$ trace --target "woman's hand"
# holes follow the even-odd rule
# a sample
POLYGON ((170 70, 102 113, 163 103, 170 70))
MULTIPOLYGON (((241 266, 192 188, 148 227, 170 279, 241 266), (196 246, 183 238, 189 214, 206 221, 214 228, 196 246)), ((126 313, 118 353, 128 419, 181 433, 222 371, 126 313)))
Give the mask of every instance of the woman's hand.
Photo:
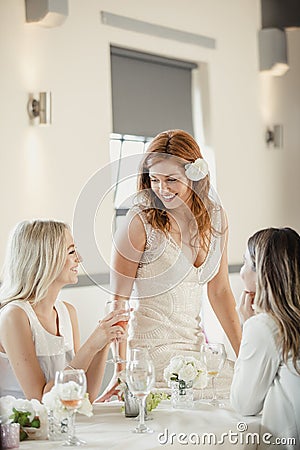
POLYGON ((118 379, 119 378, 115 375, 114 375, 111 380, 109 384, 106 388, 104 392, 95 400, 95 403, 100 402, 104 402, 108 401, 114 396, 118 396, 119 401, 121 396, 120 392, 117 388, 119 384, 118 379))
POLYGON ((255 292, 251 292, 246 290, 244 290, 241 295, 240 298, 240 302, 238 307, 237 308, 237 309, 240 319, 242 325, 246 320, 255 315, 255 312, 253 308, 253 304, 255 295, 255 292))
POLYGON ((96 352, 101 350, 104 346, 110 343, 116 339, 121 342, 127 339, 127 329, 124 329, 122 326, 118 325, 118 322, 128 322, 128 312, 122 309, 111 312, 101 320, 99 322, 96 328, 93 333, 89 336, 90 343, 94 348, 96 352))

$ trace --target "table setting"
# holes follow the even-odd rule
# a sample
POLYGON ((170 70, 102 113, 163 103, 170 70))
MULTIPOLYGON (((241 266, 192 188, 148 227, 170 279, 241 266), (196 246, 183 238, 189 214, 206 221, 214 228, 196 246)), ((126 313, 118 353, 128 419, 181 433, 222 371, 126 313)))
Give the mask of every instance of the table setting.
MULTIPOLYGON (((126 418, 122 409, 123 403, 116 400, 110 402, 93 404, 93 417, 78 415, 76 429, 77 436, 86 442, 85 450, 96 449, 102 450, 115 449, 145 450, 167 448, 175 449, 198 446, 202 448, 243 449, 256 449, 256 444, 251 441, 247 444, 246 439, 247 435, 258 433, 260 421, 258 417, 242 417, 233 411, 227 399, 223 408, 216 408, 204 403, 189 410, 173 409, 169 400, 162 401, 155 410, 151 412, 152 419, 150 426, 154 433, 133 433, 132 429, 138 425, 135 418, 126 418)), ((63 448, 62 441, 39 440, 31 441, 27 440, 20 443, 20 448, 24 450, 39 449, 52 449, 63 448)))
MULTIPOLYGON (((243 449, 255 449, 259 439, 260 416, 242 417, 231 408, 229 398, 230 383, 226 392, 218 389, 218 381, 226 362, 226 353, 222 344, 206 344, 202 345, 199 359, 180 355, 173 357, 166 366, 164 373, 166 387, 156 388, 155 383, 155 369, 146 349, 130 349, 125 371, 120 376, 120 398, 106 402, 90 404, 86 391, 86 379, 83 371, 71 369, 57 372, 52 392, 45 395, 39 411, 44 420, 39 423, 44 427, 36 436, 30 436, 13 446, 7 445, 3 448, 40 449, 52 449, 81 446, 86 449, 116 449, 145 450, 165 448, 175 449, 198 446, 202 448, 243 449), (49 416, 45 432, 45 410, 49 416)), ((33 413, 32 417, 39 420, 38 413, 33 413)))

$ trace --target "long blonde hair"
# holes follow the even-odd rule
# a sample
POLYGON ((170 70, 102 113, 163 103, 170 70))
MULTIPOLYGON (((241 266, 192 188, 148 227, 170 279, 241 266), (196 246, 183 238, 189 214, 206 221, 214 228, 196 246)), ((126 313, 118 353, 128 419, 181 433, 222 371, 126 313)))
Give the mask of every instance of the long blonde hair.
POLYGON ((63 269, 67 257, 66 244, 66 231, 68 227, 65 223, 51 220, 35 220, 19 222, 13 230, 9 238, 4 266, 3 277, 3 282, 0 291, 0 301, 1 307, 14 300, 30 300, 32 304, 37 303, 47 295, 48 289, 52 282, 56 279, 63 269))
POLYGON ((255 301, 258 310, 270 314, 279 327, 280 337, 282 341, 282 356, 285 363, 287 362, 289 356, 291 356, 296 370, 300 375, 300 368, 297 360, 300 355, 300 237, 298 233, 290 228, 269 228, 256 232, 248 241, 248 247, 252 263, 253 270, 257 272, 257 287, 255 301))
MULTIPOLYGON (((149 169, 156 163, 161 160, 169 158, 176 161, 183 168, 185 164, 193 162, 202 156, 199 146, 193 137, 183 130, 176 129, 165 131, 159 134, 152 140, 142 161, 138 178, 138 192, 144 192, 143 198, 144 202, 143 207, 148 221, 154 228, 158 228, 162 231, 170 231, 170 221, 164 205, 151 189, 151 183, 149 175, 149 169)), ((209 196, 210 186, 209 173, 201 181, 192 181, 191 198, 191 210, 193 217, 197 224, 199 237, 204 249, 208 249, 212 232, 218 234, 217 230, 214 229, 211 222, 211 215, 214 210, 222 211, 221 207, 214 202, 209 196)))

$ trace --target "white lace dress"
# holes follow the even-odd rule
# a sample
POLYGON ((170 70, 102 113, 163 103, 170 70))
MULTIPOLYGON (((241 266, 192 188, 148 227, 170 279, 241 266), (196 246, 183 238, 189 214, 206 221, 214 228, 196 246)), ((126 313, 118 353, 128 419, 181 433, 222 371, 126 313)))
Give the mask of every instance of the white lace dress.
MULTIPOLYGON (((57 300, 54 306, 58 314, 59 328, 59 336, 53 335, 43 328, 29 302, 25 301, 14 301, 10 303, 23 309, 27 314, 30 324, 37 357, 47 382, 54 378, 56 370, 61 370, 73 359, 74 355, 73 335, 71 321, 67 308, 62 301, 57 300)), ((0 396, 12 395, 18 398, 24 398, 24 393, 14 373, 6 354, 0 352, 0 396)))
MULTIPOLYGON (((204 262, 198 269, 191 263, 181 249, 170 235, 166 235, 161 231, 153 228, 146 220, 144 213, 136 209, 136 211, 140 216, 144 225, 147 237, 145 250, 139 265, 133 293, 130 301, 135 310, 129 328, 129 347, 147 347, 155 366, 156 376, 156 387, 166 386, 163 376, 163 371, 173 356, 181 354, 189 356, 199 357, 200 344, 205 340, 201 325, 201 310, 204 285, 214 277, 219 269, 222 253, 223 237, 212 236, 208 253, 204 262)), ((212 222, 215 229, 221 230, 221 212, 216 212, 212 222)))

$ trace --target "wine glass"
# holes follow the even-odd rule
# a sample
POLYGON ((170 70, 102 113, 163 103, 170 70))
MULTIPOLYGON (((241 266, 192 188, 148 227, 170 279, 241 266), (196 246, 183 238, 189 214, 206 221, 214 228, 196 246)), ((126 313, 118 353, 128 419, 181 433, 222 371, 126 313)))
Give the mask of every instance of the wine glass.
MULTIPOLYGON (((128 360, 132 360, 136 359, 136 355, 138 358, 142 358, 149 360, 151 360, 149 352, 148 347, 139 347, 137 348, 129 348, 128 351, 128 356, 129 354, 128 360)), ((152 420, 153 420, 153 417, 147 412, 147 408, 145 405, 145 410, 144 419, 145 421, 152 420)), ((140 415, 138 414, 135 418, 136 422, 140 420, 140 415)), ((134 396, 133 396, 134 400, 139 400, 134 396)))
MULTIPOLYGON (((105 310, 107 314, 110 312, 115 311, 120 309, 126 311, 125 314, 127 313, 128 317, 129 318, 125 321, 120 321, 115 324, 121 326, 122 328, 126 327, 129 319, 130 313, 129 301, 127 300, 110 300, 106 302, 105 310)), ((126 360, 124 360, 120 357, 119 350, 119 342, 117 337, 113 342, 114 346, 113 353, 113 358, 108 360, 106 362, 118 364, 126 362, 126 360)))
POLYGON ((213 396, 209 404, 213 406, 221 406, 221 405, 217 398, 215 383, 215 378, 218 376, 224 365, 227 357, 224 345, 221 343, 206 343, 201 345, 200 352, 201 358, 205 365, 207 370, 207 375, 212 379, 212 384, 213 396))
POLYGON ((129 389, 138 400, 139 402, 139 425, 132 431, 136 433, 151 433, 154 431, 145 425, 145 408, 146 398, 154 385, 155 379, 155 372, 153 363, 145 351, 142 349, 132 349, 130 355, 134 359, 129 359, 126 368, 126 379, 129 389))
POLYGON ((79 408, 86 393, 87 383, 85 372, 81 369, 72 369, 70 370, 65 370, 57 371, 55 377, 55 384, 58 389, 58 395, 61 402, 66 408, 68 410, 70 422, 69 431, 67 441, 65 441, 63 445, 68 446, 79 446, 87 443, 77 438, 75 434, 75 414, 78 408, 79 408))

